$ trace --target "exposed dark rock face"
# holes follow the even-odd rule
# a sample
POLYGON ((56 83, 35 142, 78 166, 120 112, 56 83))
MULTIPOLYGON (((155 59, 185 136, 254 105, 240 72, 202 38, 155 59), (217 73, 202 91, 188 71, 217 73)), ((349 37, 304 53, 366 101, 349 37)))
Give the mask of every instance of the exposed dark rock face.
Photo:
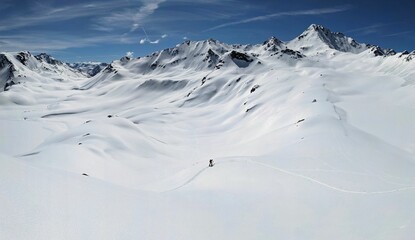
POLYGON ((206 52, 206 56, 203 60, 203 62, 208 62, 209 64, 210 62, 209 67, 215 66, 218 61, 219 57, 219 55, 215 53, 212 49, 209 49, 207 53, 206 52))
POLYGON ((255 85, 251 88, 250 93, 256 92, 255 91, 258 87, 259 89, 259 85, 255 85))
POLYGON ((109 64, 103 71, 107 73, 111 73, 114 72, 115 74, 116 70, 112 64, 109 64))
POLYGON ((21 63, 24 65, 26 65, 28 60, 29 60, 29 56, 32 55, 28 52, 20 52, 16 55, 16 59, 21 63))
POLYGON ((298 51, 295 51, 291 49, 286 48, 288 49, 281 50, 282 53, 292 56, 298 59, 301 58, 305 57, 305 55, 304 55, 298 51))
POLYGON ((253 60, 252 58, 247 55, 248 54, 238 52, 233 50, 232 52, 231 50, 230 56, 232 59, 236 59, 241 60, 248 62, 252 62, 253 60))
POLYGON ((4 74, 0 80, 0 89, 4 91, 10 90, 9 89, 10 87, 16 84, 13 80, 15 78, 15 74, 16 70, 14 66, 10 60, 4 54, 0 54, 0 70, 6 71, 4 73, 4 74))
POLYGON ((415 59, 415 50, 410 53, 405 57, 405 61, 409 62, 410 61, 414 59, 415 59))

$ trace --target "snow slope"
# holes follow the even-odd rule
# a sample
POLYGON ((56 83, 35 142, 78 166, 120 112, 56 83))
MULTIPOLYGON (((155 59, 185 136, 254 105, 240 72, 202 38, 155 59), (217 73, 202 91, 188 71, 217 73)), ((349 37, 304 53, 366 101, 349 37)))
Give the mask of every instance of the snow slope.
POLYGON ((311 25, 305 32, 306 36, 285 43, 273 37, 258 45, 229 45, 212 39, 197 42, 191 41, 136 59, 125 57, 112 63, 93 77, 88 78, 78 72, 62 70, 60 82, 52 72, 19 63, 13 54, 4 53, 10 63, 0 65, 0 71, 12 66, 27 74, 28 79, 0 93, 0 122, 3 127, 0 136, 0 209, 3 217, 0 221, 0 239, 320 239, 413 239, 415 235, 415 139, 414 89, 415 65, 410 53, 376 54, 371 45, 361 44, 340 33, 333 33, 320 25, 311 25), (209 158, 215 159, 215 167, 208 168, 209 158))

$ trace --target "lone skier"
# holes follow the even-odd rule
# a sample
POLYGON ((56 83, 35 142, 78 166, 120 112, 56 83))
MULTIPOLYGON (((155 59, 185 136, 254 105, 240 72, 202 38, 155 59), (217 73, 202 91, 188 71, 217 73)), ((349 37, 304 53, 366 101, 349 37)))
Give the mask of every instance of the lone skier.
POLYGON ((214 162, 213 159, 210 159, 209 162, 209 167, 213 167, 214 166, 214 162))

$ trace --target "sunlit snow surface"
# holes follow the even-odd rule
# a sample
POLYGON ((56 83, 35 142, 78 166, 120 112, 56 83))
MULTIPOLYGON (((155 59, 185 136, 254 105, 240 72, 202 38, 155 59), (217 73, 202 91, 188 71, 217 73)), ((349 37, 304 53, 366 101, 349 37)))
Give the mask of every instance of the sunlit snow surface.
MULTIPOLYGON (((305 57, 298 58, 285 54, 271 54, 263 45, 235 47, 211 40, 202 42, 188 42, 172 49, 139 59, 125 59, 112 63, 113 70, 105 70, 88 79, 65 68, 54 74, 39 70, 29 70, 18 62, 14 63, 26 77, 7 91, 0 93, 0 239, 319 239, 374 239, 415 239, 415 63, 398 56, 375 57, 369 49, 351 53, 322 47, 308 49, 305 57), (231 49, 248 54, 252 61, 236 60, 229 54, 231 49), (214 158, 215 166, 208 168, 209 158, 214 158), (209 48, 218 55, 209 54, 209 48)), ((291 42, 292 49, 300 51, 299 42, 291 42)), ((276 51, 287 48, 279 46, 276 51)))

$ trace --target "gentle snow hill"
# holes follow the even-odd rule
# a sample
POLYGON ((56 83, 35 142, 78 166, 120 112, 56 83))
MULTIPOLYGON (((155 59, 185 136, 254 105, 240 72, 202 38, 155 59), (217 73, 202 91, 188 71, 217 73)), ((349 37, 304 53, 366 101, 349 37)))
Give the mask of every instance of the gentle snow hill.
POLYGON ((216 40, 190 41, 138 58, 124 57, 113 62, 91 77, 45 55, 32 56, 28 53, 1 53, 0 58, 0 81, 5 91, 0 92, 0 189, 0 211, 4 217, 0 221, 0 239, 295 239, 328 240, 335 239, 412 240, 415 236, 415 141, 415 69, 414 52, 393 53, 393 51, 360 43, 340 33, 335 33, 322 26, 313 24, 297 38, 286 43, 273 37, 257 45, 230 45, 216 40), (207 166, 211 157, 216 162, 213 168, 207 166))

